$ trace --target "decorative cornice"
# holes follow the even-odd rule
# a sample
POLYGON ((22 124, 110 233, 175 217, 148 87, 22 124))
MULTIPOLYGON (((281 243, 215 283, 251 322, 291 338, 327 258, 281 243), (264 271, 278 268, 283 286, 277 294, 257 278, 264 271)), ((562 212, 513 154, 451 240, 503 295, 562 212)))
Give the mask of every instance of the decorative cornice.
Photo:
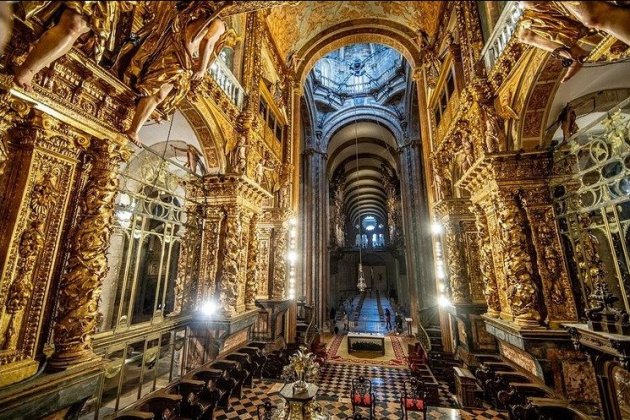
POLYGON ((202 201, 210 205, 241 204, 257 213, 260 212, 263 205, 266 201, 272 198, 272 195, 256 183, 244 176, 240 175, 214 175, 202 177, 200 186, 196 184, 191 187, 191 197, 198 201, 202 201))
POLYGON ((469 198, 446 198, 434 204, 433 209, 436 215, 444 220, 457 218, 468 219, 474 219, 474 215, 471 213, 470 208, 472 204, 469 198))
POLYGON ((503 152, 483 156, 475 162, 467 172, 463 174, 461 178, 455 185, 459 188, 464 188, 473 193, 486 187, 488 182, 491 180, 498 183, 519 185, 524 181, 534 181, 547 182, 552 168, 550 155, 546 152, 527 152, 523 153, 503 152))

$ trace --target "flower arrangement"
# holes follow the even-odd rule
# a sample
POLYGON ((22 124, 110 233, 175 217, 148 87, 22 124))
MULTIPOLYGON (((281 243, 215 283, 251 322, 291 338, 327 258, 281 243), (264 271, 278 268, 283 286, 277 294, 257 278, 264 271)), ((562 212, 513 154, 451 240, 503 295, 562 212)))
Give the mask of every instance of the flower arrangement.
POLYGON ((287 382, 294 382, 294 392, 299 393, 305 391, 309 383, 317 380, 319 376, 319 364, 315 360, 315 355, 307 350, 306 346, 301 346, 299 350, 289 358, 289 364, 283 368, 282 378, 287 382))

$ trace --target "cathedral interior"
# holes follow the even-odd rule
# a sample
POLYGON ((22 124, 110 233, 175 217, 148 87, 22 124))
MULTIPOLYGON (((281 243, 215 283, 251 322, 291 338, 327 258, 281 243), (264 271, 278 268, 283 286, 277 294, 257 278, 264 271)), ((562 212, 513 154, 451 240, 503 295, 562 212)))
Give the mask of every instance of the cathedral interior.
POLYGON ((260 419, 630 419, 630 1, 209 1, 0 1, 0 419, 260 419))

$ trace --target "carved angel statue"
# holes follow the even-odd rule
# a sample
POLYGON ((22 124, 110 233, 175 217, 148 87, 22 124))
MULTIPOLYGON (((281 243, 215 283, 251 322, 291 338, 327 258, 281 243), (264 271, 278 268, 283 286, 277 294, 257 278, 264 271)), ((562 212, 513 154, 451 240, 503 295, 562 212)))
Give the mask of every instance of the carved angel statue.
POLYGON ((440 167, 436 166, 433 167, 434 179, 434 185, 437 199, 443 199, 451 196, 452 194, 450 182, 450 172, 446 166, 440 167))
POLYGON ((436 86, 441 66, 441 62, 435 51, 435 46, 431 44, 429 36, 424 30, 420 29, 418 32, 418 38, 419 50, 421 53, 421 60, 426 68, 427 70, 427 82, 429 87, 433 88, 436 86))
POLYGON ((94 48, 94 58, 98 62, 106 50, 113 50, 116 31, 121 13, 132 9, 134 1, 28 1, 21 4, 23 18, 27 19, 35 15, 39 16, 46 22, 51 21, 61 12, 60 17, 53 27, 47 30, 36 43, 24 62, 15 70, 14 83, 25 90, 30 91, 33 77, 42 69, 70 51, 79 38, 89 33, 92 37, 91 41, 94 48))
POLYGON ((244 135, 240 135, 238 140, 236 146, 230 153, 230 163, 232 171, 236 173, 242 174, 246 174, 247 164, 247 151, 248 147, 247 143, 247 139, 244 135))
POLYGON ((139 42, 126 45, 121 51, 116 66, 124 81, 137 91, 140 96, 131 124, 126 133, 132 141, 138 142, 138 135, 141 128, 155 110, 159 109, 166 115, 170 114, 189 91, 193 80, 201 80, 206 73, 208 67, 221 50, 226 37, 226 26, 218 16, 227 2, 215 2, 193 1, 183 5, 180 10, 175 9, 180 2, 160 2, 157 6, 156 17, 138 33, 139 42))
POLYGON ((630 45, 630 9, 611 1, 520 1, 525 11, 517 29, 517 35, 521 42, 550 52, 562 60, 563 66, 569 68, 561 82, 566 82, 580 70, 588 54, 577 42, 595 30, 603 31, 630 45))
POLYGON ((469 170, 474 163, 475 162, 474 149, 473 145, 470 139, 466 134, 462 138, 462 148, 460 166, 461 164, 461 170, 462 174, 469 170))
POLYGON ((483 111, 486 129, 485 132, 485 139, 486 151, 489 153, 494 153, 498 151, 505 151, 505 135, 498 117, 493 107, 488 106, 484 106, 483 111))
POLYGON ((190 144, 187 144, 185 148, 178 147, 171 145, 171 146, 175 152, 181 151, 182 152, 186 152, 187 161, 185 165, 188 168, 193 172, 196 173, 198 168, 200 169, 201 175, 206 175, 207 171, 205 166, 203 162, 201 152, 198 151, 197 148, 190 144))
POLYGON ((259 185, 263 185, 265 177, 265 173, 274 169, 274 167, 271 163, 269 157, 268 152, 265 151, 263 157, 257 162, 254 173, 254 179, 259 185))

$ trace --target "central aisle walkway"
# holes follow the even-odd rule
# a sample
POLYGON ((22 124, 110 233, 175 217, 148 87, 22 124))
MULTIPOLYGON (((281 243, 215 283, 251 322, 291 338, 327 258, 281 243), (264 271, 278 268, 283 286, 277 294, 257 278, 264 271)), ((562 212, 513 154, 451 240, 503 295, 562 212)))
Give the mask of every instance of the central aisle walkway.
POLYGON ((382 297, 379 299, 377 296, 377 292, 373 292, 372 296, 368 293, 365 298, 360 312, 356 318, 357 321, 349 327, 351 331, 360 332, 381 333, 386 334, 387 332, 386 328, 385 313, 386 309, 389 309, 391 313, 391 324, 394 326, 395 313, 388 299, 382 297), (380 309, 379 306, 379 300, 380 300, 380 309))

